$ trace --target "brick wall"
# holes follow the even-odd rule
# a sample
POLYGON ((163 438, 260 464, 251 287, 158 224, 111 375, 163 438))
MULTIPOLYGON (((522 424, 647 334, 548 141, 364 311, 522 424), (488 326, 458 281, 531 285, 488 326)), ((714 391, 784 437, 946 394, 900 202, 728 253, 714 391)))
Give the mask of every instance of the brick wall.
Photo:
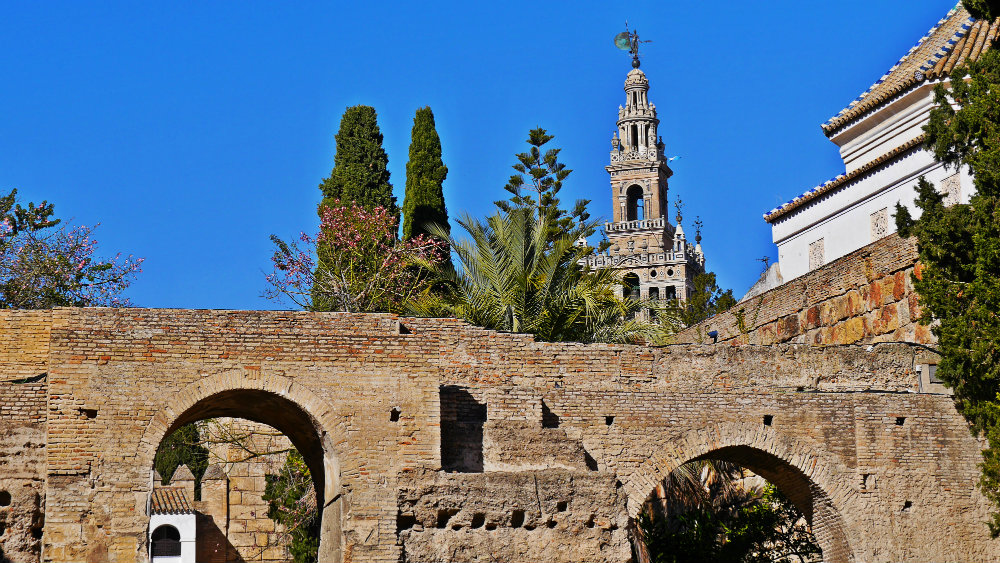
MULTIPOLYGON (((278 428, 304 455, 323 485, 324 561, 431 560, 447 552, 455 562, 487 559, 492 548, 504 559, 562 560, 563 554, 542 549, 546 544, 571 546, 576 560, 627 561, 620 531, 668 472, 688 460, 709 456, 732 460, 777 483, 811 515, 827 561, 984 561, 1000 559, 1000 549, 984 527, 988 505, 975 486, 980 447, 947 396, 920 393, 915 370, 928 352, 907 343, 872 346, 671 346, 657 349, 631 346, 535 343, 530 337, 481 330, 449 319, 403 319, 394 316, 245 311, 58 309, 51 312, 44 459, 44 560, 143 562, 152 457, 161 439, 181 424, 208 417, 245 417, 278 428), (442 387, 460 387, 485 407, 482 473, 442 472, 448 439, 442 426, 446 418, 482 411, 442 405, 442 387), (442 529, 430 515, 435 502, 455 511, 442 529), (514 526, 515 510, 524 512, 522 526, 514 526)), ((20 320, 6 320, 0 332, 17 331, 20 320)))
POLYGON ((916 242, 893 234, 769 291, 740 303, 730 310, 689 328, 677 335, 674 340, 679 343, 711 343, 708 332, 717 331, 720 343, 766 345, 785 342, 821 345, 900 341, 930 344, 934 341, 928 327, 919 325, 916 320, 920 313, 918 298, 913 289, 911 277, 917 262, 916 242))

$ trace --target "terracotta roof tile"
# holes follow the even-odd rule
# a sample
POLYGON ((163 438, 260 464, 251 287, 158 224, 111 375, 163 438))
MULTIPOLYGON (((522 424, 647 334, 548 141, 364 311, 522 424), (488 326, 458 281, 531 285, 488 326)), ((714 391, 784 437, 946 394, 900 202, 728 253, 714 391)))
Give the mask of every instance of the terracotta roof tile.
POLYGON ((151 509, 151 514, 192 514, 194 511, 189 502, 183 489, 178 487, 164 487, 155 489, 154 488, 151 509))
POLYGON ((772 223, 781 217, 815 199, 831 192, 859 177, 871 171, 882 164, 895 158, 922 144, 925 139, 925 135, 921 135, 888 152, 861 167, 849 173, 841 174, 814 188, 786 203, 764 214, 764 218, 768 223, 772 223))
POLYGON ((1000 18, 992 22, 978 21, 971 17, 965 9, 959 6, 952 10, 941 20, 874 84, 857 98, 846 108, 821 126, 828 137, 853 120, 906 90, 920 83, 945 77, 960 63, 966 60, 976 60, 997 36, 1000 25, 1000 18))

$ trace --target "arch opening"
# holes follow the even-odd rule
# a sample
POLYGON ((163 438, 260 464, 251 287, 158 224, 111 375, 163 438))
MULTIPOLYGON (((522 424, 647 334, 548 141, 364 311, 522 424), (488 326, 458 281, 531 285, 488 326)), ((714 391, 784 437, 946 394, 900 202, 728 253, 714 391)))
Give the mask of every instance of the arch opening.
POLYGON ((738 561, 742 549, 748 554, 766 552, 775 557, 783 555, 791 560, 841 562, 853 560, 841 519, 828 494, 798 467, 768 452, 747 445, 730 445, 692 458, 676 467, 659 482, 644 502, 635 526, 635 545, 638 561, 650 561, 667 546, 687 545, 692 548, 691 537, 698 537, 704 544, 694 548, 703 553, 714 548, 720 550, 717 556, 738 561), (719 526, 719 535, 705 539, 705 530, 712 526, 719 526), (700 530, 698 534, 692 535, 694 529, 700 530))
MULTIPOLYGON (((174 418, 162 435, 157 448, 187 429, 198 428, 194 435, 201 447, 207 445, 212 454, 196 479, 202 490, 197 499, 191 498, 194 511, 208 518, 198 517, 198 550, 224 549, 249 550, 243 557, 255 557, 250 551, 262 551, 258 533, 254 533, 250 544, 235 536, 256 529, 252 523, 244 530, 238 526, 212 524, 215 513, 224 514, 227 520, 237 511, 272 527, 275 532, 263 548, 288 547, 294 542, 302 543, 305 527, 282 525, 282 510, 270 510, 267 495, 278 496, 278 505, 291 495, 298 500, 293 508, 313 506, 313 512, 294 515, 309 524, 310 535, 319 539, 318 556, 321 561, 339 561, 341 557, 341 513, 339 469, 331 438, 318 420, 294 401, 272 391, 257 389, 232 389, 216 392, 195 402, 174 418)), ((170 489, 183 488, 191 473, 160 476, 171 479, 170 489)), ((158 492, 152 495, 154 511, 158 492)))
POLYGON ((178 557, 182 554, 180 533, 174 526, 168 525, 160 525, 151 533, 151 554, 154 558, 159 557, 178 557))
POLYGON ((630 221, 641 220, 645 220, 645 206, 643 189, 638 185, 633 184, 626 192, 627 204, 626 203, 627 216, 626 220, 630 221))

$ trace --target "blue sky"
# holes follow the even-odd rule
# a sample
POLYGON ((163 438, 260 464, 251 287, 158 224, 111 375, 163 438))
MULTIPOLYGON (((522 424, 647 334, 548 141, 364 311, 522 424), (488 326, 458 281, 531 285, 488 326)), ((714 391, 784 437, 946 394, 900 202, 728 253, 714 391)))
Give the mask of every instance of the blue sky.
POLYGON ((53 201, 58 215, 80 224, 100 224, 97 234, 104 255, 121 251, 145 257, 144 271, 128 294, 137 306, 242 309, 285 307, 261 297, 270 260, 270 233, 287 238, 316 228, 317 185, 333 166, 335 132, 345 107, 365 103, 377 108, 397 197, 402 204, 408 143, 414 110, 428 104, 434 111, 449 173, 444 192, 451 217, 463 211, 480 217, 491 212, 530 128, 540 126, 553 133, 563 161, 573 170, 561 194, 565 204, 588 197, 593 215, 610 216, 609 182, 604 170, 630 60, 611 43, 626 21, 646 39, 642 67, 649 78, 669 155, 678 155, 669 192, 684 199, 687 228, 697 215, 703 219, 707 266, 719 275, 720 284, 742 294, 760 274, 760 256, 777 257, 762 213, 844 170, 835 148, 818 127, 876 80, 955 4, 953 0, 660 2, 503 2, 499 3, 263 2, 19 2, 0 6, 0 190, 18 189, 22 200, 53 201))

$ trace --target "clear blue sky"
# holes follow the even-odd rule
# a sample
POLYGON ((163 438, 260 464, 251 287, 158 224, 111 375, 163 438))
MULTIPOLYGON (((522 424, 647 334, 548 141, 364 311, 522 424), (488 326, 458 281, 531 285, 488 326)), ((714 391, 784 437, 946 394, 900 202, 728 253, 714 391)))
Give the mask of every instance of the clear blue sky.
POLYGON ((669 155, 679 155, 669 192, 685 199, 687 226, 699 214, 704 222, 706 259, 723 284, 741 295, 760 274, 759 256, 777 256, 762 213, 844 170, 835 148, 818 127, 877 79, 956 3, 952 0, 901 0, 660 2, 381 3, 377 2, 6 2, 0 9, 0 190, 18 189, 22 199, 53 201, 58 215, 81 224, 101 224, 97 232, 103 254, 130 253, 145 257, 144 271, 128 294, 137 306, 203 308, 283 308, 262 298, 273 233, 285 238, 316 229, 317 184, 332 169, 335 135, 344 108, 367 103, 377 109, 396 193, 402 204, 408 143, 414 110, 428 104, 434 109, 449 175, 444 187, 449 213, 489 214, 531 127, 548 128, 572 172, 562 193, 567 207, 578 197, 589 198, 594 215, 610 216, 609 181, 604 170, 630 58, 613 47, 612 38, 628 22, 647 40, 643 61, 669 155))

